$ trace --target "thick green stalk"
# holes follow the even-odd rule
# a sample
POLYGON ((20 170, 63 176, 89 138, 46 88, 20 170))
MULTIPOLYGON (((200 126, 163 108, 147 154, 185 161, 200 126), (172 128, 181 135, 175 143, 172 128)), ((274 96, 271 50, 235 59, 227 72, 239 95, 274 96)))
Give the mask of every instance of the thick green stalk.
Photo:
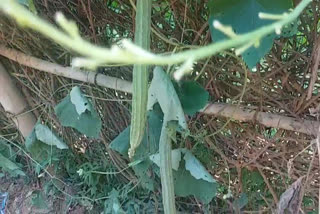
MULTIPOLYGON (((133 74, 133 88, 132 111, 131 123, 130 136, 130 141, 129 158, 132 158, 134 156, 135 150, 141 142, 143 137, 146 124, 147 107, 148 89, 148 66, 139 64, 140 65, 134 65, 133 74)), ((135 44, 141 48, 149 50, 150 48, 150 42, 151 20, 151 10, 152 0, 138 0, 137 3, 135 33, 135 44)))
POLYGON ((160 165, 160 170, 162 190, 162 197, 164 209, 164 213, 167 214, 176 214, 175 201, 174 188, 172 168, 172 158, 171 141, 173 137, 174 137, 176 133, 176 129, 172 126, 172 124, 164 122, 166 121, 165 119, 162 127, 159 145, 160 165))

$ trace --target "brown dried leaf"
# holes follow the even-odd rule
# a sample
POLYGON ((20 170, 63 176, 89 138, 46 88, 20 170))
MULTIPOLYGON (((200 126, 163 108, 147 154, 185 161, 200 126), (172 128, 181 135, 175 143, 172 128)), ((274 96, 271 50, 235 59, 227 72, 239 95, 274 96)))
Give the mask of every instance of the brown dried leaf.
POLYGON ((280 214, 284 214, 286 210, 288 213, 297 214, 299 213, 299 206, 303 195, 301 194, 302 180, 305 177, 303 176, 296 181, 281 195, 280 200, 278 204, 277 213, 280 214))

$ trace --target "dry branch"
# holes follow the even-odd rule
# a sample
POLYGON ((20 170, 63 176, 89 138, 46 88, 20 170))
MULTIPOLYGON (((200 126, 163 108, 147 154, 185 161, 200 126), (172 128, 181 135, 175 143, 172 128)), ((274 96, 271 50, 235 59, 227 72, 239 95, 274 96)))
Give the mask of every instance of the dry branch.
POLYGON ((96 84, 100 86, 110 88, 121 91, 131 93, 132 89, 132 83, 118 78, 108 76, 91 71, 78 70, 71 67, 66 67, 56 64, 45 61, 22 53, 13 49, 7 48, 3 45, 0 45, 0 55, 5 56, 5 57, 17 62, 22 65, 28 66, 38 70, 43 71, 57 75, 85 82, 96 84))
POLYGON ((12 119, 16 125, 16 126, 23 136, 26 137, 30 134, 33 128, 36 123, 36 119, 31 111, 28 111, 28 106, 26 101, 22 95, 20 91, 16 86, 8 73, 0 62, 0 103, 8 115, 8 117, 12 119))
POLYGON ((234 105, 224 104, 209 104, 203 111, 203 113, 213 115, 230 118, 231 116, 235 120, 242 122, 256 122, 265 126, 270 127, 288 130, 306 134, 316 136, 320 123, 316 121, 306 120, 293 118, 291 117, 283 116, 272 113, 259 112, 245 107, 241 107, 237 108, 238 107, 234 105))
POLYGON ((311 99, 312 94, 314 90, 314 85, 318 79, 318 71, 320 60, 320 37, 319 35, 315 42, 314 47, 312 54, 311 69, 311 76, 309 85, 308 89, 307 100, 311 99))
MULTIPOLYGON (((237 108, 237 106, 226 104, 213 103, 215 104, 209 104, 201 113, 229 118, 231 117, 235 120, 243 122, 248 122, 259 123, 265 126, 293 131, 316 136, 320 123, 316 121, 299 119, 279 115, 271 113, 259 112, 249 108, 241 107, 237 108)), ((4 56, 23 65, 42 71, 69 78, 85 82, 96 84, 100 86, 110 88, 128 93, 132 93, 132 83, 127 81, 90 71, 76 70, 70 67, 65 67, 36 58, 27 55, 15 50, 7 48, 0 44, 0 55, 4 56)))

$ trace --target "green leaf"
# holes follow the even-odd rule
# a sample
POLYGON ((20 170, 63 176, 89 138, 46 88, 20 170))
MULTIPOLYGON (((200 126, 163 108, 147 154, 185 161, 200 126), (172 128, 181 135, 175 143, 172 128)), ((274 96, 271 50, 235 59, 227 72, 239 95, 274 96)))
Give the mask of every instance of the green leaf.
POLYGON ((148 109, 152 111, 154 104, 159 103, 161 108, 164 115, 164 122, 165 124, 170 121, 178 121, 179 125, 182 129, 187 130, 187 125, 182 107, 179 98, 171 81, 169 77, 163 70, 161 67, 155 67, 153 74, 153 78, 149 89, 148 102, 148 109))
POLYGON ((40 209, 48 209, 48 205, 45 199, 44 198, 43 193, 41 191, 37 190, 32 193, 32 205, 40 209))
POLYGON ((184 157, 185 163, 185 167, 191 174, 194 178, 198 179, 202 179, 206 181, 211 183, 215 183, 216 182, 211 175, 200 162, 189 150, 185 149, 184 150, 185 155, 184 157))
POLYGON ((206 204, 208 203, 216 196, 217 192, 218 185, 216 182, 212 183, 206 181, 201 179, 195 179, 190 173, 190 172, 182 168, 179 168, 179 171, 173 171, 175 192, 176 196, 184 197, 192 195, 196 197, 199 200, 206 204))
POLYGON ((16 158, 16 156, 17 156, 15 151, 11 148, 10 144, 9 144, 4 140, 0 140, 0 153, 7 158, 15 162, 16 158))
POLYGON ((38 122, 33 129, 30 135, 26 138, 25 143, 26 148, 31 154, 33 158, 39 161, 41 161, 48 160, 49 156, 51 156, 55 153, 57 149, 68 149, 68 146, 50 129, 46 126, 41 124, 38 122))
POLYGON ((74 87, 71 91, 69 95, 62 100, 55 108, 55 112, 59 120, 63 126, 70 127, 74 128, 80 132, 90 137, 99 138, 99 134, 101 130, 102 124, 99 116, 93 107, 91 102, 87 98, 83 96, 79 88, 80 87, 74 87))
POLYGON ((37 14, 37 11, 35 6, 33 0, 18 0, 19 3, 29 8, 29 10, 35 14, 37 14))
POLYGON ((59 149, 68 149, 68 146, 50 129, 46 126, 39 123, 35 126, 35 132, 37 139, 46 144, 50 146, 55 146, 59 149))
MULTIPOLYGON (((149 156, 158 152, 158 145, 160 137, 160 132, 162 125, 162 119, 163 115, 161 111, 157 105, 153 111, 149 111, 147 114, 147 127, 143 139, 141 143, 137 149, 133 160, 139 160, 148 158, 149 156)), ((130 145, 129 140, 130 142, 130 125, 125 130, 118 135, 110 144, 110 148, 118 152, 127 158, 128 156, 128 150, 130 145)))
POLYGON ((33 158, 38 160, 39 158, 45 156, 42 154, 51 148, 47 145, 38 140, 35 132, 35 128, 34 128, 30 135, 26 138, 25 143, 26 148, 31 154, 31 155, 33 158))
MULTIPOLYGON (((221 0, 211 0, 209 4, 210 12, 209 25, 212 38, 214 42, 218 42, 227 38, 223 33, 213 27, 213 20, 219 20, 222 24, 232 26, 235 33, 240 34, 246 33, 263 26, 272 23, 273 21, 258 18, 258 13, 261 12, 275 14, 281 14, 287 11, 293 7, 292 0, 221 0)), ((252 47, 245 51, 242 55, 243 59, 247 64, 250 69, 254 67, 260 60, 263 57, 269 52, 273 44, 273 40, 277 37, 275 33, 273 33, 264 38, 261 39, 260 44, 258 48, 252 47)), ((286 31, 289 29, 290 32, 290 28, 287 28, 286 31)))
MULTIPOLYGON (((176 150, 172 150, 172 168, 176 170, 178 170, 181 160, 181 153, 185 154, 184 155, 185 165, 185 169, 189 171, 192 176, 196 179, 201 179, 211 183, 217 182, 216 181, 200 162, 189 150, 185 149, 174 149, 176 150)), ((151 161, 157 165, 159 168, 160 166, 160 158, 159 153, 152 155, 149 157, 151 161)))
POLYGON ((194 81, 182 81, 174 84, 176 90, 182 106, 184 113, 189 115, 192 116, 207 105, 209 97, 209 93, 198 83, 194 81))
MULTIPOLYGON (((178 170, 180 164, 181 158, 181 149, 176 149, 171 151, 172 153, 172 169, 177 170, 178 170)), ((159 168, 160 166, 160 157, 159 153, 155 154, 154 154, 149 157, 151 161, 157 165, 159 168)))
POLYGON ((92 110, 92 108, 89 101, 82 93, 79 87, 77 86, 75 87, 73 87, 70 93, 70 99, 72 103, 75 107, 78 114, 79 115, 86 112, 87 111, 91 112, 92 110))
POLYGON ((122 209, 118 198, 119 196, 119 192, 117 190, 113 189, 110 193, 109 195, 109 199, 105 201, 105 205, 104 212, 106 214, 120 214, 125 213, 122 209))
MULTIPOLYGON (((189 171, 185 169, 184 163, 180 165, 178 171, 173 170, 174 186, 175 195, 181 197, 193 196, 202 202, 206 204, 208 203, 216 196, 218 187, 218 183, 215 182, 211 183, 206 181, 202 179, 197 179, 191 175, 189 171)), ((158 167, 154 167, 154 170, 157 175, 160 176, 160 170, 158 167)), ((184 162, 183 160, 180 162, 184 162)))
MULTIPOLYGON (((157 153, 159 149, 158 145, 160 137, 160 132, 162 125, 162 118, 163 116, 159 106, 156 105, 153 111, 149 111, 147 115, 147 127, 143 139, 141 143, 136 150, 135 154, 133 158, 134 161, 139 160, 143 160, 138 164, 132 166, 132 168, 141 181, 141 185, 148 190, 153 191, 155 183, 154 184, 154 179, 149 176, 148 173, 152 164, 152 162, 148 159, 149 155, 157 153)), ((118 152, 124 156, 128 158, 128 152, 130 144, 130 125, 112 141, 110 145, 110 148, 118 152)))
POLYGON ((255 192, 260 191, 262 191, 265 187, 266 185, 263 178, 259 172, 260 171, 250 171, 246 168, 242 170, 241 177, 243 188, 245 192, 249 193, 249 191, 255 192))
POLYGON ((18 175, 25 176, 25 174, 16 163, 12 161, 0 153, 0 167, 2 170, 7 172, 11 174, 10 175, 15 177, 16 176, 18 175))
POLYGON ((245 207, 248 203, 248 198, 246 193, 241 193, 239 197, 239 198, 236 199, 232 204, 234 208, 236 211, 239 210, 240 210, 245 207))
POLYGON ((2 171, 7 172, 11 175, 9 176, 15 177, 21 175, 21 176, 25 176, 25 174, 21 169, 21 164, 17 163, 16 161, 16 157, 17 157, 16 153, 11 147, 5 140, 0 139, 0 169, 2 169, 2 171))

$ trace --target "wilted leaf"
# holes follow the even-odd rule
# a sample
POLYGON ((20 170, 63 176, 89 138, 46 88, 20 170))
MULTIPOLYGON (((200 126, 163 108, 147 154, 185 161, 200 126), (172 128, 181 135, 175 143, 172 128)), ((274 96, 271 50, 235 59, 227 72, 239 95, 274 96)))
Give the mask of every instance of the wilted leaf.
POLYGON ((216 182, 213 178, 208 172, 205 168, 200 162, 189 150, 185 149, 184 148, 184 153, 185 153, 184 157, 185 163, 185 167, 191 174, 194 178, 198 179, 202 179, 206 181, 211 183, 215 183, 216 182))
POLYGON ((71 91, 69 95, 62 100, 55 108, 55 112, 59 120, 63 126, 75 128, 80 132, 90 137, 99 138, 99 134, 101 130, 102 124, 99 116, 93 107, 91 102, 87 98, 83 96, 79 88, 80 87, 74 87, 71 91))
MULTIPOLYGON (((243 1, 235 0, 211 0, 209 6, 211 15, 209 21, 209 25, 212 38, 214 42, 217 42, 227 38, 223 33, 213 27, 213 20, 219 20, 222 24, 232 26, 235 33, 240 34, 247 33, 258 28, 273 22, 272 20, 260 19, 257 14, 260 12, 275 14, 281 14, 287 11, 293 7, 292 0, 241 0, 243 1)), ((274 33, 273 33, 261 39, 260 44, 258 48, 252 47, 245 51, 242 55, 243 59, 247 64, 250 69, 254 67, 258 61, 269 52, 272 46, 274 38, 278 36, 274 33)), ((284 30, 286 31, 286 35, 290 35, 290 28, 288 27, 284 30)))
POLYGON ((277 213, 279 214, 283 214, 286 213, 285 211, 289 212, 287 213, 298 214, 299 212, 299 206, 303 196, 301 193, 302 181, 302 180, 304 177, 301 177, 296 181, 281 195, 280 200, 278 204, 278 209, 277 213))
POLYGON ((182 81, 180 82, 175 84, 175 88, 181 103, 184 113, 187 114, 191 116, 198 112, 198 111, 202 109, 207 105, 209 97, 209 93, 198 83, 194 81, 182 81))

